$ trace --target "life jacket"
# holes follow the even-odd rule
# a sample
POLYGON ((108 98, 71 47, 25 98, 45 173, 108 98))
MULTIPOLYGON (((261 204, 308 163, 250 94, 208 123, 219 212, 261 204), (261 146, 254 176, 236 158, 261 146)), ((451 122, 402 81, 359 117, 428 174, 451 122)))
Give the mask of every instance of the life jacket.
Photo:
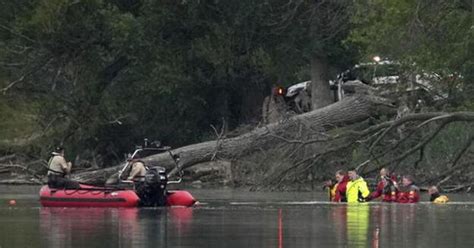
POLYGON ((336 200, 335 201, 337 187, 338 185, 338 183, 337 183, 331 187, 328 187, 328 190, 329 198, 331 202, 335 202, 336 200))
POLYGON ((370 196, 370 200, 375 199, 381 196, 382 196, 382 201, 385 202, 395 202, 397 199, 397 191, 398 191, 394 181, 390 178, 386 178, 386 180, 380 180, 377 185, 376 189, 370 196))
POLYGON ((335 194, 334 201, 339 202, 347 202, 346 194, 347 188, 347 183, 349 182, 349 178, 348 176, 344 176, 341 182, 336 184, 335 189, 335 194))
POLYGON ((419 193, 419 189, 416 185, 412 184, 407 187, 402 187, 402 190, 398 193, 397 202, 400 203, 415 203, 419 202, 420 197, 419 193))
POLYGON ((391 191, 389 196, 385 195, 384 197, 384 201, 387 202, 396 202, 397 200, 398 189, 397 191, 396 189, 393 191, 391 191))
POLYGON ((430 201, 434 203, 441 204, 447 203, 449 200, 449 198, 445 195, 440 195, 439 193, 435 193, 430 196, 430 201))
POLYGON ((55 153, 52 153, 48 161, 48 171, 53 172, 53 174, 49 174, 48 176, 65 177, 66 175, 66 173, 62 171, 59 171, 51 169, 51 164, 53 160, 54 157, 59 156, 61 156, 55 153))
POLYGON ((408 193, 406 192, 398 192, 397 197, 397 198, 396 202, 401 203, 408 203, 409 199, 408 198, 408 193))
POLYGON ((433 201, 433 203, 440 204, 444 204, 448 202, 449 200, 449 199, 446 195, 442 195, 438 197, 433 201))
POLYGON ((387 202, 395 202, 397 199, 397 191, 398 191, 395 185, 395 183, 391 178, 386 180, 387 183, 379 182, 383 184, 382 194, 383 192, 383 197, 382 201, 387 202))

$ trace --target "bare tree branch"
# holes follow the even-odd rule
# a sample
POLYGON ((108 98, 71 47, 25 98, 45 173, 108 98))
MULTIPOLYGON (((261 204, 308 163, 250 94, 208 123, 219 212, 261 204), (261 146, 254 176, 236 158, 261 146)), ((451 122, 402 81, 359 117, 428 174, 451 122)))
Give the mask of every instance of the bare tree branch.
POLYGON ((39 64, 36 68, 34 68, 28 72, 27 72, 21 76, 16 80, 12 82, 11 82, 5 87, 1 89, 0 90, 1 91, 5 94, 7 93, 7 91, 18 83, 22 82, 26 79, 25 78, 37 72, 49 64, 53 59, 52 57, 51 57, 46 60, 48 62, 39 64))
POLYGON ((30 38, 23 34, 19 33, 8 27, 1 24, 0 23, 0 28, 2 28, 17 36, 29 41, 33 43, 36 43, 36 41, 30 38))
POLYGON ((0 167, 7 168, 15 168, 20 169, 26 172, 37 179, 39 181, 35 181, 36 183, 41 184, 42 184, 43 178, 40 176, 36 174, 38 173, 34 171, 25 166, 24 166, 17 164, 9 163, 11 164, 0 164, 0 167))
POLYGON ((215 134, 217 139, 216 140, 216 147, 214 152, 210 160, 212 161, 215 160, 216 157, 219 150, 221 141, 224 136, 225 129, 226 123, 224 118, 222 118, 222 125, 220 133, 219 133, 214 125, 211 125, 211 127, 213 130, 215 134))
POLYGON ((470 137, 467 141, 463 146, 461 150, 459 151, 450 164, 450 168, 439 175, 433 178, 427 180, 422 183, 430 182, 434 182, 440 178, 445 177, 438 183, 436 184, 440 185, 447 181, 451 178, 452 173, 459 169, 460 164, 459 166, 458 162, 466 152, 471 146, 473 144, 474 140, 474 136, 470 136, 470 137))

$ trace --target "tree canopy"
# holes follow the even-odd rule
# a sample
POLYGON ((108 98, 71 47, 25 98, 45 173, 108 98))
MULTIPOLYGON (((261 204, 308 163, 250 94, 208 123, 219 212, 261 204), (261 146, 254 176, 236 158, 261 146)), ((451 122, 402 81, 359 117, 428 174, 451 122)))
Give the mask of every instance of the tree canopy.
POLYGON ((169 145, 178 146, 213 138, 214 134, 210 125, 233 129, 243 124, 257 124, 260 120, 262 102, 274 85, 285 85, 308 80, 312 74, 312 61, 317 56, 325 66, 322 70, 331 77, 355 63, 377 54, 409 65, 419 72, 440 74, 439 87, 444 87, 451 93, 453 106, 460 107, 472 106, 473 54, 472 3, 464 0, 450 1, 407 0, 387 1, 380 0, 256 1, 214 1, 88 0, 31 0, 9 1, 3 0, 0 9, 0 93, 1 137, 0 150, 6 153, 20 149, 33 156, 45 156, 52 146, 63 143, 71 153, 90 160, 98 159, 99 165, 109 165, 122 158, 122 154, 144 138, 158 139, 169 145))
POLYGON ((227 129, 232 129, 241 124, 257 123, 260 118, 260 105, 273 85, 285 85, 305 80, 310 76, 309 59, 312 52, 326 55, 335 66, 347 65, 354 57, 347 56, 338 60, 347 46, 343 44, 349 29, 339 30, 326 26, 332 22, 328 18, 338 17, 342 2, 337 6, 329 1, 321 1, 316 4, 310 1, 173 1, 119 0, 38 0, 34 1, 4 1, 1 20, 2 42, 0 53, 1 61, 2 111, 9 116, 8 130, 17 125, 18 131, 5 141, 7 150, 26 142, 35 154, 44 153, 55 144, 64 143, 75 155, 89 149, 90 154, 106 154, 118 160, 124 151, 130 150, 132 144, 145 137, 160 139, 166 144, 181 145, 207 139, 213 134, 210 125, 222 125, 224 118, 227 129), (24 141, 15 143, 10 140, 20 138, 24 141), (23 115, 31 116, 27 121, 23 115))
POLYGON ((450 94, 450 100, 457 105, 469 104, 472 100, 474 81, 473 75, 474 67, 473 53, 474 49, 474 33, 472 16, 473 10, 472 1, 460 0, 451 1, 447 0, 438 0, 434 1, 422 0, 411 1, 407 0, 388 1, 380 0, 355 0, 353 21, 354 27, 351 31, 350 41, 360 46, 367 58, 378 55, 393 60, 399 61, 410 67, 413 72, 435 74, 439 76, 437 86, 450 94))

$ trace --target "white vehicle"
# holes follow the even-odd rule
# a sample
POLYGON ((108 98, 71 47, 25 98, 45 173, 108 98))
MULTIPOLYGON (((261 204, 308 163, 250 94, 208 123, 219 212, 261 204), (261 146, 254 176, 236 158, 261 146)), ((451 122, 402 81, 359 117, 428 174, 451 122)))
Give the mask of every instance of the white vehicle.
MULTIPOLYGON (((385 60, 376 62, 358 64, 351 68, 337 75, 336 80, 329 80, 330 88, 334 93, 334 101, 338 101, 344 98, 345 93, 341 86, 348 81, 358 80, 365 84, 370 85, 373 87, 386 89, 391 92, 410 91, 424 91, 431 98, 430 101, 434 101, 447 98, 447 94, 439 91, 433 85, 434 81, 440 80, 440 76, 435 74, 428 74, 428 73, 413 75, 413 80, 407 80, 408 84, 404 88, 400 88, 401 76, 402 72, 400 63, 385 60)), ((292 110, 297 104, 293 101, 303 92, 310 92, 311 81, 305 81, 287 87, 284 96, 285 100, 292 110)))
POLYGON ((301 91, 305 90, 310 87, 311 83, 311 81, 307 81, 299 83, 298 83, 291 86, 286 89, 285 99, 286 98, 291 98, 295 96, 301 92, 301 91))

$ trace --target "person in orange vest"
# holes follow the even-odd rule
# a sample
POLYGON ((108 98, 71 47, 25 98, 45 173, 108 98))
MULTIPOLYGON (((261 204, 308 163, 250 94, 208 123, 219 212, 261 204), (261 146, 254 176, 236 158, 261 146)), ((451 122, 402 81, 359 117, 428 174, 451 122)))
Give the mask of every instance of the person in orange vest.
POLYGON ((377 187, 375 191, 371 193, 369 197, 370 201, 378 198, 382 195, 382 201, 385 202, 397 202, 398 185, 395 178, 394 177, 390 177, 389 170, 386 168, 382 168, 380 171, 380 179, 377 185, 377 187))
POLYGON ((402 187, 400 187, 400 190, 398 194, 397 201, 399 203, 415 203, 419 202, 420 196, 419 192, 420 192, 419 188, 415 185, 413 177, 410 175, 404 175, 402 179, 402 187))
POLYGON ((428 188, 428 193, 430 197, 430 202, 432 202, 438 204, 443 204, 448 202, 449 200, 449 198, 445 195, 440 195, 440 193, 437 187, 436 186, 432 186, 428 188))

